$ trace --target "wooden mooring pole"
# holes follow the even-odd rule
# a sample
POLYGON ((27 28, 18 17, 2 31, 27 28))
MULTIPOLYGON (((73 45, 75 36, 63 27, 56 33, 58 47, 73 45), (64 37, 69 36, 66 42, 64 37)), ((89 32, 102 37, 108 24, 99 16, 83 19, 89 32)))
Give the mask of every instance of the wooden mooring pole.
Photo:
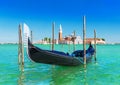
POLYGON ((84 64, 86 64, 86 18, 87 17, 83 16, 83 44, 84 56, 84 64))
POLYGON ((53 22, 52 25, 52 50, 54 50, 54 32, 55 22, 53 22))
POLYGON ((22 53, 21 55, 22 48, 21 50, 22 39, 22 35, 21 31, 22 33, 21 25, 19 25, 19 28, 18 33, 19 37, 18 48, 18 64, 21 64, 21 57, 22 53))
POLYGON ((22 25, 20 23, 19 28, 19 30, 18 34, 19 32, 19 37, 18 50, 18 64, 24 66, 24 47, 23 43, 22 30, 22 25))
POLYGON ((94 48, 95 50, 94 57, 96 63, 96 30, 94 30, 94 48))
POLYGON ((69 54, 71 52, 70 48, 71 50, 70 45, 70 41, 69 39, 68 50, 69 54))
POLYGON ((74 46, 73 50, 75 51, 76 48, 75 45, 76 33, 74 29, 73 41, 73 46, 74 46))
POLYGON ((62 47, 61 51, 65 50, 64 49, 64 44, 62 42, 61 47, 62 45, 61 49, 62 47))

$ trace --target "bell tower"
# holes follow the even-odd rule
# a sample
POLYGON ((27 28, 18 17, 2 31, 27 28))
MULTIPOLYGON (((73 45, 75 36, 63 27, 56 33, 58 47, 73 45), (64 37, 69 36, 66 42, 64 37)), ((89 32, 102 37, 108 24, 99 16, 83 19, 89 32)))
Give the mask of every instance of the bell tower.
POLYGON ((59 41, 62 41, 62 27, 60 23, 59 34, 59 39, 58 37, 59 41))

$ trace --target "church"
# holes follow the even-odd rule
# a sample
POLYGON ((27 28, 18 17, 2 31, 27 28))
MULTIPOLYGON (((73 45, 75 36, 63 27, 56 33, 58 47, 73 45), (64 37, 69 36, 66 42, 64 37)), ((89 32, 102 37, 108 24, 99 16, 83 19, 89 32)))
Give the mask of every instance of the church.
POLYGON ((56 44, 82 44, 83 42, 80 36, 78 36, 74 35, 74 34, 69 36, 63 37, 62 34, 62 25, 60 23, 60 26, 58 36, 58 40, 56 40, 56 44))

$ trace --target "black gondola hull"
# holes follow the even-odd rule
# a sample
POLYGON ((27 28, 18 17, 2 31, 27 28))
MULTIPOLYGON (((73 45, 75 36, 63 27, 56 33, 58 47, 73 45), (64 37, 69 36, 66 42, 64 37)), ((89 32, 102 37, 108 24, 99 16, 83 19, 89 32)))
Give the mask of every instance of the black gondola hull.
MULTIPOLYGON (((66 54, 62 52, 57 51, 53 52, 55 51, 44 50, 37 47, 31 44, 29 40, 28 41, 28 55, 32 61, 36 62, 37 63, 52 64, 57 65, 72 66, 76 66, 82 64, 83 64, 83 57, 74 57, 66 54)), ((87 61, 91 60, 92 56, 90 54, 87 58, 87 61)))
POLYGON ((41 50, 35 47, 30 47, 29 50, 29 55, 30 59, 34 61, 34 62, 41 63, 49 64, 62 65, 72 66, 73 65, 80 65, 81 63, 79 59, 74 57, 61 55, 50 52, 45 50, 41 50))

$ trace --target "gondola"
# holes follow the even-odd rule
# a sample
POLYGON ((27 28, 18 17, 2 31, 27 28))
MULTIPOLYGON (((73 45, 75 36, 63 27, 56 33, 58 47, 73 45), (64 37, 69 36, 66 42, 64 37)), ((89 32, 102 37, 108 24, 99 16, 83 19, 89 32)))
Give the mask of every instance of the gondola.
MULTIPOLYGON (((56 65, 71 66, 76 66, 82 64, 83 64, 83 60, 84 52, 83 50, 77 50, 75 51, 71 54, 65 53, 60 51, 50 50, 44 50, 35 46, 30 42, 29 37, 28 40, 28 55, 31 60, 37 63, 51 64, 56 65)), ((93 55, 95 51, 92 45, 91 46, 91 43, 86 51, 86 60, 87 62, 91 60, 92 59, 92 55, 93 55)))
MULTIPOLYGON (((37 47, 32 44, 30 40, 30 31, 28 26, 24 23, 23 28, 24 26, 24 43, 26 48, 27 46, 27 52, 28 56, 30 59, 31 60, 34 62, 38 63, 51 64, 57 65, 70 66, 76 66, 82 64, 83 64, 84 53, 83 50, 77 50, 72 53, 73 54, 65 53, 60 51, 52 50, 45 50, 37 47)), ((86 51, 86 60, 87 62, 91 60, 92 59, 92 55, 93 55, 95 51, 92 45, 91 46, 91 43, 86 51)))

